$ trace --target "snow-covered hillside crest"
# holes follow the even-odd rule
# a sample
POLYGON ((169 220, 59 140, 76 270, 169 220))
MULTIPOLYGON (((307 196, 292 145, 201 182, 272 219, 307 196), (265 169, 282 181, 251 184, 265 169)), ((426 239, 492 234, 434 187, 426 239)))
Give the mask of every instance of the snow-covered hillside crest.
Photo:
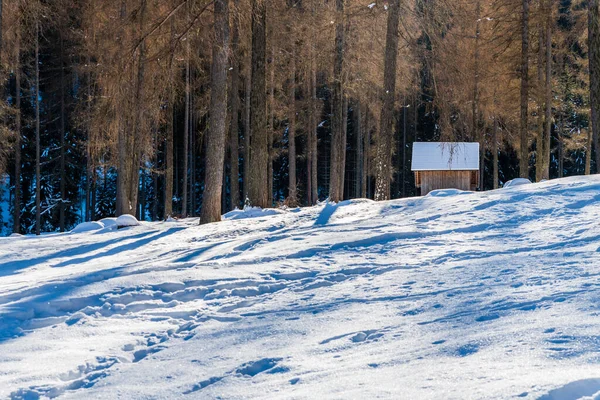
POLYGON ((423 197, 377 203, 364 199, 275 213, 249 213, 253 218, 235 217, 216 224, 198 227, 196 219, 75 233, 0 239, 0 398, 58 397, 65 398, 315 398, 452 398, 575 398, 600 393, 600 256, 600 177, 576 177, 482 193, 446 192, 423 197))

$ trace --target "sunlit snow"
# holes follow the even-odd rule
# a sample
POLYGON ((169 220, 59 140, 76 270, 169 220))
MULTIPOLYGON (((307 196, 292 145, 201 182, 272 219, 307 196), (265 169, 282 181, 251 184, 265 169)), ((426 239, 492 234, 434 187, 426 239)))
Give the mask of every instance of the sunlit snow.
POLYGON ((222 223, 200 226, 197 219, 144 224, 134 227, 0 239, 0 398, 35 398, 42 396, 73 398, 376 398, 434 399, 471 398, 575 398, 600 392, 600 177, 576 177, 479 193, 442 190, 423 197, 379 203, 363 199, 274 212, 254 209, 234 212, 222 223))

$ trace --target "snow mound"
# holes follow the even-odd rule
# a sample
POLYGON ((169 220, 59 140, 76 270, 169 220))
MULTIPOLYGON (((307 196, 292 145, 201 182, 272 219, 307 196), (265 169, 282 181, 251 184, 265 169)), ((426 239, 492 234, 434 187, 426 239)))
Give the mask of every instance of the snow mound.
POLYGON ((117 218, 112 217, 108 217, 100 220, 98 221, 103 224, 105 228, 117 229, 117 218))
POLYGON ((243 210, 236 209, 229 212, 224 215, 223 214, 223 218, 229 220, 236 220, 252 218, 257 218, 261 217, 277 215, 285 213, 285 211, 278 209, 264 209, 257 207, 246 206, 243 210))
POLYGON ((428 193, 426 196, 433 197, 446 197, 460 195, 472 194, 474 192, 460 190, 458 189, 437 189, 439 190, 434 190, 428 193))
MULTIPOLYGON (((355 198, 357 199, 352 199, 340 201, 337 205, 340 206, 356 205, 361 204, 368 204, 375 203, 375 201, 367 198, 355 198)), ((336 203, 332 203, 330 204, 334 204, 336 203)))
POLYGON ((99 230, 104 228, 106 226, 102 223, 97 221, 92 221, 90 222, 84 222, 77 225, 71 232, 72 233, 81 233, 99 230))
POLYGON ((140 225, 140 222, 133 216, 129 214, 124 214, 116 218, 116 223, 118 228, 128 227, 132 226, 136 226, 140 225))
POLYGON ((503 188, 510 188, 529 184, 533 183, 528 179, 524 178, 515 178, 515 179, 507 181, 503 186, 503 188))

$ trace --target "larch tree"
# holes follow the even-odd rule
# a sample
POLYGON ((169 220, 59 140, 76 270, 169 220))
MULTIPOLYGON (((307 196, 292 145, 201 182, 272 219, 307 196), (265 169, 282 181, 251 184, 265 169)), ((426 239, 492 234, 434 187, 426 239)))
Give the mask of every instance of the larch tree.
POLYGON ((265 208, 270 207, 268 189, 268 167, 269 159, 267 119, 266 74, 266 5, 265 0, 252 0, 252 20, 251 24, 252 36, 251 65, 250 112, 250 130, 251 134, 249 166, 248 177, 248 199, 252 205, 265 208))
POLYGON ((376 177, 375 200, 386 200, 390 199, 390 185, 392 177, 392 154, 394 146, 393 135, 393 116, 396 97, 396 71, 398 48, 399 35, 398 30, 399 24, 400 0, 392 0, 389 4, 388 15, 386 40, 383 95, 383 104, 380 121, 381 125, 377 144, 376 177))
POLYGON ((343 118, 344 112, 344 73, 343 69, 344 65, 345 39, 345 0, 336 0, 335 27, 335 43, 333 67, 332 97, 331 104, 332 109, 331 124, 332 137, 330 171, 329 194, 329 200, 336 202, 343 200, 344 191, 345 165, 344 161, 346 146, 346 137, 344 134, 344 126, 346 122, 343 118))
POLYGON ((205 189, 203 199, 200 224, 221 221, 221 201, 226 138, 227 118, 227 70, 229 50, 229 0, 214 0, 214 20, 213 25, 214 37, 213 41, 210 89, 210 123, 207 138, 207 143, 205 189))
POLYGON ((520 110, 520 124, 519 128, 520 136, 520 150, 519 154, 520 158, 519 164, 520 178, 529 178, 529 127, 528 123, 529 115, 529 50, 529 0, 522 0, 521 36, 521 55, 520 72, 521 87, 520 110))
POLYGON ((600 171, 600 113, 600 0, 590 0, 588 12, 588 41, 590 85, 589 91, 591 112, 591 122, 593 134, 593 138, 597 171, 600 171))

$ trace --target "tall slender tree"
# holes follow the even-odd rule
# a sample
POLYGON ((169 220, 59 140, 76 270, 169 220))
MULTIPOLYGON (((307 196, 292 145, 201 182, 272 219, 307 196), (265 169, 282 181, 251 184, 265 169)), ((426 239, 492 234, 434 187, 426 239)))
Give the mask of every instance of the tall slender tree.
POLYGON ((344 132, 343 107, 344 100, 343 87, 343 81, 344 77, 343 70, 344 60, 345 8, 345 0, 336 0, 336 17, 334 61, 331 105, 332 109, 331 126, 332 135, 331 148, 330 174, 329 191, 329 199, 335 202, 342 201, 344 193, 344 186, 345 166, 344 159, 346 147, 346 139, 344 132))
POLYGON ((239 98, 240 67, 241 57, 239 43, 240 39, 239 34, 240 17, 239 12, 239 0, 235 0, 232 10, 231 54, 232 73, 231 74, 231 84, 229 90, 230 113, 231 113, 229 132, 230 162, 230 182, 231 208, 234 209, 240 206, 239 167, 239 115, 240 103, 239 98))
POLYGON ((521 83, 520 114, 520 161, 519 163, 520 177, 525 178, 529 177, 528 125, 529 80, 529 0, 522 0, 521 38, 521 53, 520 76, 521 83))
POLYGON ((588 12, 588 38, 589 60, 590 89, 591 125, 592 125, 595 156, 596 168, 597 173, 600 173, 600 78, 600 0, 590 0, 588 12))
POLYGON ((268 166, 269 160, 267 114, 266 83, 266 7, 265 0, 251 0, 252 16, 251 24, 252 34, 251 91, 250 95, 251 117, 250 129, 252 137, 250 144, 250 159, 248 175, 248 198, 252 205, 265 208, 270 206, 268 191, 268 166))

